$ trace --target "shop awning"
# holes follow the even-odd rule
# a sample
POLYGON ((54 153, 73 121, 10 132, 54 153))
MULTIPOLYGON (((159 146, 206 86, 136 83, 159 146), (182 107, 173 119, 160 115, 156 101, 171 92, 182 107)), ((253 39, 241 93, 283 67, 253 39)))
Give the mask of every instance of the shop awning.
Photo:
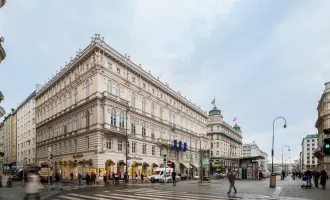
POLYGON ((122 165, 126 165, 124 161, 125 160, 119 160, 117 163, 118 166, 122 165))
POLYGON ((189 163, 178 163, 185 168, 191 168, 193 167, 189 166, 189 163))
POLYGON ((195 165, 191 164, 190 164, 193 168, 197 168, 195 165))
POLYGON ((150 167, 150 165, 148 163, 144 162, 143 165, 143 167, 150 167))
POLYGON ((151 166, 153 167, 151 168, 157 167, 159 166, 155 163, 154 162, 151 166))
POLYGON ((132 167, 141 166, 142 166, 142 163, 134 161, 133 161, 131 165, 132 167))
POLYGON ((106 161, 106 165, 115 165, 115 163, 110 159, 106 161))

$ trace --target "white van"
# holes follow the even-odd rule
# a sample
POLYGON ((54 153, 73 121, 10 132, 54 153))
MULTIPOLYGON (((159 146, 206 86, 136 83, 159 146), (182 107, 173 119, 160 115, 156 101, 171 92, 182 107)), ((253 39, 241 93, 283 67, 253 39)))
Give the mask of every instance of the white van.
POLYGON ((171 175, 173 171, 173 168, 157 168, 154 172, 152 176, 151 174, 150 180, 152 183, 156 182, 160 182, 160 179, 165 179, 165 170, 166 172, 166 179, 171 179, 171 175))

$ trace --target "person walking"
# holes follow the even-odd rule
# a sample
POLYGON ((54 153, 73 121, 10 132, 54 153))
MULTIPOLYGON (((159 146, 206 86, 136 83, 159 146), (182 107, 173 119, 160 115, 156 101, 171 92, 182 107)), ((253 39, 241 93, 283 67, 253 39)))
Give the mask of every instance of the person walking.
POLYGON ((71 178, 71 182, 73 183, 74 174, 71 172, 70 176, 71 178))
POLYGON ((28 200, 30 196, 31 196, 38 200, 40 199, 40 191, 43 187, 43 186, 40 182, 40 177, 35 174, 32 173, 28 175, 28 181, 26 187, 26 195, 24 199, 24 200, 28 200))
POLYGON ((115 175, 115 184, 118 184, 119 182, 119 176, 117 172, 115 175))
POLYGON ((235 187, 235 183, 236 175, 233 170, 230 170, 230 171, 227 175, 229 182, 229 190, 227 194, 230 195, 231 191, 231 190, 233 187, 236 195, 237 191, 235 187))
POLYGON ((141 183, 143 183, 144 177, 143 173, 142 172, 140 176, 141 178, 141 183))
POLYGON ((173 186, 176 186, 176 173, 174 170, 172 173, 172 178, 173 186))
POLYGON ((55 190, 55 188, 58 184, 60 190, 62 190, 61 178, 59 173, 57 170, 55 173, 55 180, 52 187, 52 190, 55 190))
POLYGON ((315 187, 319 188, 318 187, 318 183, 320 175, 320 172, 316 169, 313 174, 313 176, 315 187))
POLYGON ((106 187, 108 176, 107 178, 107 174, 105 174, 103 178, 104 184, 106 187))
POLYGON ((260 170, 259 173, 259 180, 262 180, 263 176, 262 170, 260 170))
POLYGON ((90 183, 90 176, 88 172, 86 174, 85 180, 86 178, 86 184, 89 185, 90 183))
POLYGON ((326 185, 326 181, 328 180, 328 176, 326 171, 323 169, 320 174, 320 180, 321 178, 320 183, 321 186, 322 184, 322 188, 325 189, 326 185))
POLYGON ((0 173, 0 188, 2 188, 2 177, 0 173))
POLYGON ((308 177, 308 187, 312 188, 310 187, 312 187, 312 182, 311 181, 312 177, 312 173, 309 168, 305 171, 304 175, 308 177))
POLYGON ((124 182, 122 183, 126 184, 128 180, 128 177, 126 171, 124 174, 124 182))

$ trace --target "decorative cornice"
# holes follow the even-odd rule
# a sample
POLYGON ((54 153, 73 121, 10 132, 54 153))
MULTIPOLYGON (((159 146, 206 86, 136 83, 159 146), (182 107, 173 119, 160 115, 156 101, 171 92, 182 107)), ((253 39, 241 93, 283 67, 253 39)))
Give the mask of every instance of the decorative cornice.
POLYGON ((0 8, 4 6, 6 2, 6 0, 0 0, 0 8))
MULTIPOLYGON (((0 64, 1 62, 1 61, 5 59, 6 55, 5 51, 1 44, 2 43, 4 42, 4 38, 2 37, 0 37, 0 64)), ((1 3, 0 5, 1 8, 1 3)), ((0 1, 1 2, 1 0, 0 1)))

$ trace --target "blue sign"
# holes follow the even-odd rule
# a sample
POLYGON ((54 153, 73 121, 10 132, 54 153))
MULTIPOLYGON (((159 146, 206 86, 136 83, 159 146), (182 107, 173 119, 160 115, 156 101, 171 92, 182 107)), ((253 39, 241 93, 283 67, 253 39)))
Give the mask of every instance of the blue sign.
POLYGON ((182 141, 179 141, 179 149, 181 152, 182 148, 182 141))
POLYGON ((187 143, 184 143, 184 146, 183 151, 186 152, 187 150, 187 143))
POLYGON ((177 140, 172 141, 174 142, 174 150, 178 149, 177 148, 177 140))

